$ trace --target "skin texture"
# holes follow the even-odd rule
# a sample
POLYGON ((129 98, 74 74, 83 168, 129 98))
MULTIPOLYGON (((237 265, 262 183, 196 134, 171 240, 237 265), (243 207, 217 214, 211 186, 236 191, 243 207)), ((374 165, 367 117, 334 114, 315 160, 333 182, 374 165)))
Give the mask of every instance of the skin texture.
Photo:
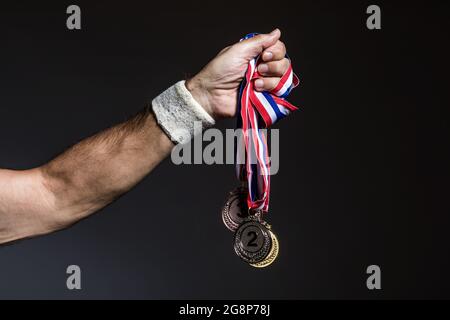
MULTIPOLYGON (((48 163, 40 167, 22 171, 0 169, 0 244, 50 233, 67 227, 104 207, 132 188, 169 155, 174 145, 157 124, 150 107, 149 106, 128 120, 82 141, 48 163)), ((259 66, 259 71, 264 77, 255 81, 255 85, 259 91, 270 90, 275 87, 288 67, 288 61, 284 58, 286 50, 284 45, 280 40, 280 32, 277 28, 272 33, 259 35, 224 49, 194 77, 186 82, 187 88, 206 111, 217 120, 235 115, 239 84, 242 80, 249 61, 260 53, 265 63, 259 66)))

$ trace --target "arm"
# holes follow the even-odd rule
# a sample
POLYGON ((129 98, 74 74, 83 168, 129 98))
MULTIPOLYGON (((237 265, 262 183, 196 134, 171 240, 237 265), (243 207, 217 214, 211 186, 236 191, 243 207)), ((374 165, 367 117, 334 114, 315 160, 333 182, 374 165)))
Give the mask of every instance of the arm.
MULTIPOLYGON (((159 164, 170 152, 174 145, 157 123, 154 114, 147 108, 131 119, 102 132, 79 143, 42 167, 24 171, 0 170, 0 244, 20 239, 49 233, 66 227, 88 216, 110 203, 133 187, 159 164)), ((285 46, 279 40, 280 32, 276 30, 270 34, 262 35, 238 43, 225 49, 202 70, 185 84, 187 88, 198 103, 215 119, 234 116, 236 110, 237 90, 250 60, 261 52, 265 64, 258 69, 264 77, 257 80, 256 87, 261 91, 274 89, 289 65, 285 58, 285 46)))
POLYGON ((122 194, 129 190, 169 154, 173 144, 157 124, 151 110, 147 108, 128 121, 106 130, 77 144, 44 166, 32 170, 20 171, 0 170, 0 243, 47 233, 66 227, 107 205, 122 194))

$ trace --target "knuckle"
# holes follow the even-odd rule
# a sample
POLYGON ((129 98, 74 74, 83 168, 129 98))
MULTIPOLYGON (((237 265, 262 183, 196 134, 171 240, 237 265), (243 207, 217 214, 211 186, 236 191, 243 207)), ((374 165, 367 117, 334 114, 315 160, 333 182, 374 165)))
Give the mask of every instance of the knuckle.
POLYGON ((273 63, 271 72, 274 74, 280 74, 278 73, 282 72, 282 70, 283 66, 282 66, 281 62, 277 61, 273 63))
POLYGON ((283 48, 282 48, 278 46, 274 47, 272 51, 274 55, 274 59, 275 61, 279 61, 283 59, 285 55, 283 48))
POLYGON ((278 84, 280 80, 280 78, 271 78, 270 81, 268 81, 267 89, 270 90, 274 89, 278 84))
POLYGON ((271 74, 278 75, 283 75, 286 71, 289 65, 288 62, 285 61, 288 59, 282 59, 284 60, 272 62, 269 66, 269 70, 271 74))
POLYGON ((280 41, 280 45, 279 47, 280 53, 283 57, 286 53, 286 47, 284 43, 280 41))
POLYGON ((284 58, 283 61, 283 73, 287 71, 290 65, 290 60, 286 58, 284 58))
POLYGON ((280 59, 286 54, 286 48, 283 42, 280 41, 275 48, 276 54, 280 59))

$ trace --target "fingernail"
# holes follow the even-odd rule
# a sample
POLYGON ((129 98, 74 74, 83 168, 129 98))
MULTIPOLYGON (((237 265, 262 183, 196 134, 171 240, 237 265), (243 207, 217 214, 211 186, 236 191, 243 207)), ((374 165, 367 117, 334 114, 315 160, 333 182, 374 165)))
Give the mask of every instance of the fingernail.
POLYGON ((269 68, 267 64, 260 64, 258 68, 259 72, 263 73, 267 72, 269 68))
POLYGON ((278 30, 278 28, 274 29, 270 34, 271 35, 277 34, 276 33, 278 30))
POLYGON ((261 79, 257 79, 255 82, 256 89, 257 88, 262 88, 264 85, 264 81, 261 79))
POLYGON ((272 59, 273 55, 272 53, 267 51, 267 52, 264 53, 264 57, 263 57, 265 61, 272 59))

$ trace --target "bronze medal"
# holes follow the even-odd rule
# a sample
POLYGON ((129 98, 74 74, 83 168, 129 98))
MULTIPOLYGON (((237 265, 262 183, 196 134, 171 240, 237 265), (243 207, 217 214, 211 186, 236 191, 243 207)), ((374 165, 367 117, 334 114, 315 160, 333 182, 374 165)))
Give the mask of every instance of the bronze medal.
POLYGON ((249 216, 247 204, 247 197, 248 193, 246 187, 239 187, 230 193, 230 194, 222 210, 222 218, 225 225, 228 229, 232 231, 236 231, 239 227, 249 216))

